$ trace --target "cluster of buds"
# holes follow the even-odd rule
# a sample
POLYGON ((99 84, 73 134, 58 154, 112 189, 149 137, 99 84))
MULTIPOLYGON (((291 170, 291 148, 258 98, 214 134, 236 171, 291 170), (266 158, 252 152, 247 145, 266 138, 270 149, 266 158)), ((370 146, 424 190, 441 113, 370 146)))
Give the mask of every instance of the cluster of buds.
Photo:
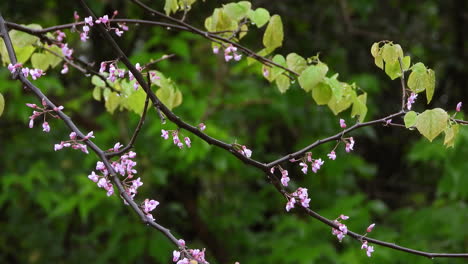
MULTIPOLYGON (((125 78, 127 71, 123 69, 117 67, 117 61, 103 61, 102 63, 101 61, 99 72, 101 73, 105 73, 107 69, 108 71, 108 75, 107 79, 111 82, 116 82, 117 78, 121 78, 121 79, 125 78)), ((138 89, 140 85, 139 84, 137 80, 136 82, 134 75, 129 71, 128 70, 128 75, 129 81, 134 81, 133 84, 134 89, 136 90, 138 89)), ((156 75, 155 71, 150 71, 150 78, 151 82, 155 82, 155 81, 160 79, 160 77, 156 75)), ((141 67, 139 63, 136 63, 135 68, 140 72, 144 71, 144 67, 141 67)))
MULTIPOLYGON (((362 244, 361 249, 365 249, 368 257, 371 257, 372 252, 374 252, 374 247, 369 245, 367 240, 362 240, 362 244)), ((365 236, 372 231, 375 226, 375 223, 372 223, 366 230, 366 234, 363 236, 365 236)))
POLYGON ((295 192, 291 193, 288 201, 286 205, 286 211, 288 211, 288 212, 293 208, 294 208, 296 203, 299 202, 304 208, 308 208, 311 199, 308 196, 308 190, 305 188, 299 187, 295 192))
POLYGON ((55 118, 59 118, 59 116, 54 114, 54 112, 60 111, 64 109, 64 107, 62 106, 56 107, 53 109, 47 109, 47 105, 46 101, 42 98, 42 106, 44 107, 40 107, 35 104, 27 103, 26 105, 31 108, 34 109, 33 114, 28 118, 30 119, 29 124, 29 128, 32 128, 34 125, 34 119, 42 115, 43 117, 43 122, 42 126, 44 132, 50 132, 50 126, 48 122, 46 120, 47 115, 49 115, 55 118))
MULTIPOLYGON (((289 183, 290 179, 288 176, 288 171, 284 169, 280 166, 278 166, 279 169, 282 175, 281 180, 282 185, 286 187, 288 186, 288 181, 289 183)), ((274 172, 276 167, 272 167, 270 170, 270 171, 273 175, 274 172)))
MULTIPOLYGON (((124 32, 124 31, 128 31, 128 28, 125 23, 117 23, 118 27, 112 27, 110 24, 110 19, 114 19, 118 14, 118 12, 116 9, 113 13, 112 17, 109 19, 108 15, 104 15, 104 16, 98 18, 95 22, 97 24, 102 24, 108 31, 112 31, 113 30, 117 36, 121 37, 124 32)), ((92 17, 88 17, 91 18, 92 21, 92 17)))
POLYGON ((341 223, 341 220, 345 220, 349 219, 349 216, 346 216, 342 214, 336 219, 332 222, 338 226, 338 229, 332 228, 332 234, 338 237, 339 242, 342 242, 343 237, 344 238, 348 231, 347 227, 345 224, 341 223))
MULTIPOLYGON (((169 134, 173 135, 172 136, 173 141, 174 145, 175 145, 181 149, 185 146, 184 145, 179 138, 179 131, 177 130, 166 130, 162 129, 161 132, 161 137, 165 139, 165 140, 169 139, 169 134)), ((184 137, 184 141, 186 146, 189 148, 191 147, 191 141, 189 137, 184 137)))
POLYGON ((153 216, 150 212, 154 210, 159 204, 159 202, 155 200, 145 199, 141 206, 143 210, 146 215, 146 216, 149 220, 154 221, 154 217, 153 216))
POLYGON ((59 43, 63 56, 69 59, 72 59, 72 55, 74 50, 68 47, 68 44, 65 44, 61 43, 60 45, 59 43))
POLYGON ((248 158, 250 158, 252 154, 252 150, 248 149, 245 145, 240 145, 236 143, 234 143, 233 146, 234 149, 238 152, 244 156, 248 158))
POLYGON ((299 166, 303 167, 301 169, 301 171, 305 174, 307 174, 308 170, 308 164, 306 163, 310 163, 312 171, 315 173, 319 170, 324 163, 324 162, 321 158, 317 159, 313 159, 312 157, 312 153, 310 152, 308 152, 304 157, 298 160, 294 159, 290 159, 290 162, 295 162, 300 161, 299 166))
MULTIPOLYGON (((224 51, 224 57, 226 62, 228 62, 233 59, 236 61, 240 61, 242 57, 242 55, 238 53, 237 52, 237 48, 230 44, 224 51)), ((218 54, 219 52, 219 46, 214 46, 213 48, 213 52, 214 54, 218 54)))
POLYGON ((35 80, 39 78, 43 75, 45 75, 45 73, 40 69, 30 69, 26 67, 22 67, 22 65, 21 63, 11 64, 11 62, 8 66, 8 70, 13 74, 15 73, 17 69, 21 69, 21 72, 25 78, 29 77, 29 74, 33 80, 35 80))
POLYGON ((74 149, 79 149, 83 152, 87 154, 89 154, 88 150, 87 149, 87 145, 83 144, 82 142, 91 138, 94 138, 93 131, 90 131, 84 138, 80 139, 77 138, 77 136, 76 132, 71 132, 69 136, 71 140, 65 141, 61 141, 61 143, 59 144, 55 144, 54 147, 54 151, 60 150, 67 147, 70 147, 74 149))

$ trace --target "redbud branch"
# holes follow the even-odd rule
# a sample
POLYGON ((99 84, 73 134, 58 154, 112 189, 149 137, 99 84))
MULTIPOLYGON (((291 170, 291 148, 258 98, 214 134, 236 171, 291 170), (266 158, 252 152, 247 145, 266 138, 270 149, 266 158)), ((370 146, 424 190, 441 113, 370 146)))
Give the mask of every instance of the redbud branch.
POLYGON ((403 68, 403 63, 401 57, 398 57, 398 59, 400 67, 401 72, 401 76, 400 81, 401 79, 402 95, 402 104, 401 106, 402 112, 405 108, 405 98, 406 94, 405 79, 405 72, 403 68))
MULTIPOLYGON (((120 194, 130 206, 140 217, 143 223, 151 226, 159 231, 167 237, 174 244, 179 247, 178 239, 166 228, 160 225, 154 221, 150 221, 139 207, 127 194, 120 180, 113 169, 104 151, 89 139, 83 141, 102 161, 108 170, 112 180, 116 185, 120 194)), ((21 74, 14 74, 14 78, 20 80, 24 86, 30 89, 40 100, 44 100, 50 109, 58 109, 54 103, 50 101, 50 99, 42 93, 42 91, 33 84, 25 77, 21 74)), ((12 45, 5 22, 2 15, 0 13, 0 34, 4 41, 11 63, 16 64, 17 63, 16 54, 12 45)), ((68 115, 66 115, 62 110, 56 110, 57 114, 70 130, 76 133, 78 137, 85 138, 85 135, 81 132, 68 115)))

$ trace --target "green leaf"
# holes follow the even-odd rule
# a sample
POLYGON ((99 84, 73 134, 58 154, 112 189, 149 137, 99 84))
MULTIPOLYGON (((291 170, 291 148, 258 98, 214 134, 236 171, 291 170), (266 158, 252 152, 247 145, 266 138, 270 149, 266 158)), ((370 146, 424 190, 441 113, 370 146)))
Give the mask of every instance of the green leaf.
POLYGON ((418 116, 416 122, 416 127, 420 133, 424 136, 430 141, 431 141, 442 132, 447 128, 447 122, 449 118, 448 114, 443 109, 439 108, 434 109, 425 111, 418 116))
POLYGON ((382 57, 386 64, 391 64, 398 60, 399 57, 403 57, 403 52, 400 45, 397 44, 395 45, 388 43, 382 47, 382 57))
MULTIPOLYGON (((269 67, 268 67, 264 65, 263 67, 266 67, 269 71, 269 73, 267 77, 265 78, 270 82, 272 82, 286 70, 283 69, 275 66, 269 67)), ((278 54, 273 57, 272 61, 284 67, 287 67, 285 58, 281 55, 278 54)))
POLYGON ((263 44, 267 49, 272 50, 276 49, 276 48, 281 46, 283 41, 284 35, 283 30, 283 26, 280 15, 273 15, 270 19, 270 20, 263 37, 263 44))
MULTIPOLYGON (((349 108, 353 102, 355 97, 356 97, 356 93, 353 89, 351 85, 346 84, 342 84, 342 86, 341 97, 332 96, 329 102, 328 101, 328 106, 332 111, 335 115, 349 108)), ((333 86, 332 88, 332 92, 333 90, 333 86)))
POLYGON ((164 8, 166 15, 170 15, 172 13, 178 12, 177 11, 179 7, 177 1, 178 0, 166 0, 164 8))
POLYGON ((459 126, 458 124, 454 124, 452 125, 447 127, 444 132, 445 132, 444 146, 445 144, 447 148, 452 147, 454 147, 455 139, 459 131, 459 126))
POLYGON ((317 64, 308 66, 301 74, 298 79, 300 86, 307 92, 311 91, 318 83, 323 81, 328 71, 328 66, 325 64, 320 62, 317 64))
MULTIPOLYGON (((385 71, 388 76, 393 80, 401 76, 401 71, 399 59, 393 63, 389 63, 385 64, 385 71)), ((405 56, 402 60, 403 71, 408 69, 410 64, 410 60, 411 60, 409 56, 405 56)))
POLYGON ((125 108, 132 111, 141 116, 143 112, 144 108, 144 103, 146 98, 146 94, 142 88, 141 88, 136 91, 133 91, 126 99, 124 104, 125 108))
POLYGON ((434 93, 435 87, 435 73, 432 69, 428 69, 427 74, 427 84, 426 91, 427 103, 429 104, 432 99, 434 93))
POLYGON ((230 3, 223 6, 224 12, 233 20, 238 21, 246 16, 247 16, 247 14, 251 9, 251 3, 246 1, 241 1, 243 2, 235 3, 230 3))
POLYGON ((181 94, 180 90, 177 90, 173 96, 172 108, 174 108, 182 104, 182 92, 181 94))
POLYGON ((251 10, 248 12, 248 16, 252 23, 253 23, 259 28, 260 28, 266 24, 269 20, 270 19, 270 15, 269 11, 263 8, 257 8, 255 11, 251 10))
POLYGON ((376 42, 371 46, 371 53, 374 58, 378 56, 380 49, 379 44, 380 43, 376 42))
POLYGON ((408 79, 408 88, 412 91, 416 93, 422 92, 423 91, 429 86, 430 82, 429 76, 426 70, 422 71, 417 71, 413 70, 410 75, 408 79))
MULTIPOLYGON (((52 68, 55 68, 61 61, 62 63, 62 58, 53 54, 49 52, 45 53, 47 57, 46 59, 52 68)), ((48 46, 46 47, 57 54, 62 54, 62 53, 61 49, 57 46, 56 45, 48 46)))
POLYGON ((331 87, 334 97, 338 100, 343 96, 343 90, 344 88, 343 83, 337 80, 338 74, 336 74, 330 78, 325 78, 325 82, 331 87))
POLYGON ((46 71, 49 67, 50 64, 49 63, 45 54, 41 53, 34 53, 31 57, 31 63, 33 68, 38 68, 44 71, 46 71))
POLYGON ((368 110, 367 105, 366 107, 367 96, 367 92, 356 97, 353 103, 351 117, 359 116, 359 121, 362 122, 363 122, 368 110))
POLYGON ((414 72, 421 73, 425 73, 427 70, 426 66, 422 63, 419 62, 417 63, 411 67, 411 70, 414 72))
POLYGON ((4 109, 5 105, 5 101, 3 96, 0 92, 0 116, 2 116, 4 109))
POLYGON ((379 69, 384 69, 384 65, 383 60, 381 55, 377 55, 379 56, 375 57, 374 61, 377 67, 381 68, 379 69))
POLYGON ((332 96, 332 91, 330 87, 327 83, 321 82, 312 88, 312 96, 317 105, 324 105, 328 104, 332 96))
MULTIPOLYGON (((21 47, 15 48, 16 53, 17 57, 17 61, 20 63, 25 64, 29 59, 34 52, 36 48, 33 46, 28 46, 24 47, 21 47)), ((8 58, 8 63, 10 62, 8 58)))
POLYGON ((121 100, 120 96, 116 95, 118 94, 114 92, 111 92, 108 96, 106 100, 105 105, 106 108, 109 113, 113 114, 116 109, 119 105, 121 100))
POLYGON ((299 74, 300 74, 307 68, 307 64, 306 60, 302 57, 295 53, 289 53, 286 58, 287 66, 290 70, 294 71, 299 74))
POLYGON ((95 75, 93 75, 91 79, 91 83, 96 86, 100 87, 104 87, 106 86, 104 81, 102 79, 95 75))
POLYGON ((410 111, 405 114, 404 119, 405 127, 408 128, 413 127, 416 123, 417 117, 417 113, 413 111, 410 111))
POLYGON ((92 95, 95 100, 99 101, 101 100, 101 96, 102 88, 100 87, 95 87, 93 90, 92 95))
POLYGON ((276 78, 276 85, 278 86, 278 90, 282 93, 286 92, 289 88, 290 86, 290 82, 288 77, 284 75, 281 75, 276 78))

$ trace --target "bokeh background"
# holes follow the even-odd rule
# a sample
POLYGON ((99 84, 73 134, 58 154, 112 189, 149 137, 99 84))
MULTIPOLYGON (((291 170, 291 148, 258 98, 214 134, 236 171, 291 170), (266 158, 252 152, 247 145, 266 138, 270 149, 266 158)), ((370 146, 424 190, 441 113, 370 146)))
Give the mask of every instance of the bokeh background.
MULTIPOLYGON (((302 214, 284 212, 285 201, 258 170, 247 167, 227 153, 194 138, 192 149, 179 150, 160 136, 160 129, 174 128, 171 124, 161 125, 157 114, 151 110, 136 145, 138 171, 144 182, 138 198, 152 197, 162 202, 154 214, 157 220, 195 248, 206 248, 209 261, 213 263, 348 263, 466 263, 466 260, 431 260, 376 246, 374 255, 369 260, 357 241, 347 238, 340 244, 327 226, 302 214)), ((170 263, 173 247, 161 234, 140 224, 138 218, 116 197, 109 198, 86 177, 94 168, 98 157, 67 149, 54 153, 53 145, 69 136, 62 122, 51 121, 52 133, 43 133, 39 125, 32 129, 27 128, 30 111, 24 104, 39 102, 17 82, 11 80, 5 66, 0 71, 0 91, 6 98, 6 110, 0 121, 0 263, 170 263)), ((284 164, 292 176, 291 191, 300 185, 309 189, 312 209, 329 218, 334 218, 343 213, 351 217, 346 223, 350 229, 363 232, 371 222, 377 223, 372 237, 425 251, 468 252, 467 206, 468 190, 468 147, 468 130, 462 128, 454 149, 445 149, 440 138, 430 143, 414 131, 379 126, 361 129, 352 133, 357 142, 353 153, 347 155, 341 147, 336 162, 327 161, 319 173, 303 175, 295 164, 284 164)), ((437 85, 433 102, 427 107, 423 99, 417 102, 415 109, 441 107, 453 112, 457 101, 467 103, 468 10, 466 1, 408 1, 398 0, 380 1, 362 0, 274 1, 252 0, 253 7, 263 7, 282 17, 285 28, 285 43, 277 52, 285 55, 294 51, 307 58, 319 52, 322 60, 345 81, 354 81, 368 93, 369 120, 398 110, 400 102, 399 80, 392 81, 374 65, 369 48, 374 41, 391 40, 400 44, 413 61, 421 61, 436 71, 437 85)), ((193 124, 205 121, 208 134, 229 142, 237 141, 251 147, 255 158, 270 161, 338 131, 338 117, 352 123, 349 110, 336 117, 325 107, 317 107, 311 97, 294 84, 286 94, 281 94, 243 61, 239 63, 224 63, 223 58, 212 55, 210 43, 197 36, 163 28, 130 25, 130 31, 118 40, 133 62, 145 62, 169 53, 177 54, 173 59, 158 64, 159 70, 176 82, 184 97, 183 104, 175 109, 176 113, 193 124)), ((107 113, 103 104, 93 99, 91 81, 72 69, 68 75, 61 75, 58 68, 35 82, 56 103, 62 105, 83 131, 95 131, 97 145, 110 149, 116 141, 127 142, 138 120, 137 114, 127 112, 107 113)), ((83 14, 76 1, 10 1, 1 1, 0 9, 6 20, 24 24, 37 23, 44 27, 72 22, 74 9, 83 14)), ((104 42, 96 33, 85 45, 75 35, 66 30, 75 53, 85 60, 98 62, 115 58, 104 42)), ((88 1, 98 14, 109 14, 118 8, 120 17, 152 19, 128 1, 88 1)), ((225 1, 206 0, 195 5, 186 20, 203 29, 203 20, 225 1)), ((262 31, 253 31, 241 42, 255 51, 261 48, 262 31)), ((334 146, 333 142, 314 149, 314 156, 323 158, 334 146)), ((163 1, 151 1, 150 5, 162 11, 163 1)))

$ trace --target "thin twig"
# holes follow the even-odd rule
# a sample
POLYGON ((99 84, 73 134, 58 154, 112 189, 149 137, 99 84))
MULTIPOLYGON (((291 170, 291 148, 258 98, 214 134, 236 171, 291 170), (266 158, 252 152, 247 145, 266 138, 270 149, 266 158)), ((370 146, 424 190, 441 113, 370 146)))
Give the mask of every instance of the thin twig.
POLYGON ((405 98, 406 94, 405 79, 405 72, 403 67, 403 63, 401 57, 398 57, 398 59, 400 67, 401 72, 401 76, 400 81, 401 79, 402 95, 402 104, 401 108, 403 112, 405 108, 405 98))

